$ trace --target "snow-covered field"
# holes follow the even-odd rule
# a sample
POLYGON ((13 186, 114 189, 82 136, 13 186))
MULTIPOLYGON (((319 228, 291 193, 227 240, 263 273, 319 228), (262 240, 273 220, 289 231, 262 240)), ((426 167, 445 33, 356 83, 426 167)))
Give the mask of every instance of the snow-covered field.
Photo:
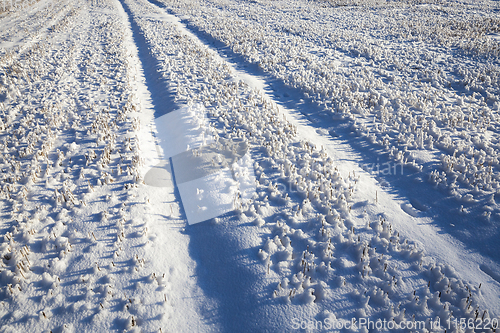
POLYGON ((387 331, 449 332, 496 331, 500 317, 500 9, 499 1, 393 0, 58 0, 0 1, 0 257, 0 332, 294 332, 370 332, 387 331))

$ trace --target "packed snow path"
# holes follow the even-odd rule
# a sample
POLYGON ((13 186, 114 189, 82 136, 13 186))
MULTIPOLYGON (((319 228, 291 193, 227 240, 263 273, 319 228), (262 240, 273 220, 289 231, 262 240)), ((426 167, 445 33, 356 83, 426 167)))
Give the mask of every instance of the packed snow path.
MULTIPOLYGON (((308 100, 309 91, 299 84, 289 88, 270 62, 257 61, 265 72, 252 65, 255 61, 235 49, 234 40, 221 25, 206 26, 218 20, 197 20, 216 9, 231 21, 238 3, 165 3, 144 0, 70 1, 60 6, 73 16, 47 32, 42 42, 19 35, 3 38, 17 41, 2 54, 2 160, 3 230, 0 307, 1 331, 217 331, 238 332, 311 330, 329 331, 335 320, 343 326, 378 320, 400 325, 416 325, 414 331, 455 331, 455 322, 495 323, 500 312, 498 259, 474 246, 470 249, 440 228, 447 208, 426 207, 421 196, 405 197, 404 178, 392 182, 384 173, 370 171, 366 162, 375 159, 348 135, 349 120, 332 121, 321 109, 321 94, 308 100), (230 212, 202 223, 188 226, 189 210, 204 192, 202 186, 189 201, 178 181, 174 157, 186 150, 196 159, 216 150, 236 153, 234 142, 245 143, 242 160, 250 161, 255 179, 240 167, 224 178, 255 182, 252 195, 236 197, 230 212), (174 128, 164 119, 180 114, 191 118, 185 122, 196 126, 174 128)), ((306 41, 315 36, 314 23, 295 33, 306 41)), ((265 19, 266 2, 253 3, 247 7, 265 19)), ((260 21, 242 21, 255 32, 264 25, 260 21)), ((286 11, 273 10, 286 25, 286 11)), ((477 201, 487 194, 477 191, 470 196, 477 201)), ((32 27, 46 25, 41 15, 32 27)), ((419 179, 419 171, 412 171, 407 178, 419 179)), ((252 44, 254 55, 262 44, 252 44)))

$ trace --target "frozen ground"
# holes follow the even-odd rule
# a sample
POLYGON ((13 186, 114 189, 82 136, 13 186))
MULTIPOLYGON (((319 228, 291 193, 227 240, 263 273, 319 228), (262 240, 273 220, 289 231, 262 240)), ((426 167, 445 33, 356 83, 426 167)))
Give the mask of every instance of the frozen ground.
POLYGON ((500 316, 500 135, 500 40, 499 5, 497 1, 225 0, 60 0, 0 1, 0 232, 0 332, 98 332, 125 331, 164 332, 413 331, 426 332, 495 331, 500 316))

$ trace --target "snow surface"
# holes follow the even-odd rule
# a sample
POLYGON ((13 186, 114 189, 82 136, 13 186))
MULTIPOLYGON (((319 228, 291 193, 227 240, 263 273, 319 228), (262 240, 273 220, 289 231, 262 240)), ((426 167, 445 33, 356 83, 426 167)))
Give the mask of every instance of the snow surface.
POLYGON ((499 5, 496 1, 214 0, 84 0, 0 2, 0 205, 1 209, 0 332, 158 331, 163 332, 413 331, 426 332, 492 331, 500 316, 499 141, 500 80, 499 5), (362 327, 364 321, 391 323, 392 328, 362 327), (424 326, 408 329, 401 326, 421 322, 424 326), (462 322, 477 325, 457 327, 462 322))

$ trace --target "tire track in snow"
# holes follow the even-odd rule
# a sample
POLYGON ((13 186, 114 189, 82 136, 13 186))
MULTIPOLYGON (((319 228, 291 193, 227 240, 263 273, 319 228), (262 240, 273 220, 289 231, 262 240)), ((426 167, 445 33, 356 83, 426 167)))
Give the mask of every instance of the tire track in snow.
POLYGON ((146 87, 150 98, 141 97, 141 101, 149 100, 150 107, 154 112, 154 119, 180 108, 174 99, 175 92, 164 79, 159 71, 159 64, 156 58, 151 55, 149 46, 133 17, 126 3, 120 0, 120 4, 127 16, 134 45, 137 53, 134 57, 139 60, 142 73, 141 75, 144 82, 140 88, 138 86, 138 93, 144 95, 144 87, 146 87))
MULTIPOLYGON (((204 322, 203 314, 194 301, 198 298, 204 297, 202 290, 198 287, 195 274, 196 263, 188 255, 188 238, 184 233, 185 218, 183 215, 178 193, 173 187, 147 187, 148 199, 150 201, 149 210, 135 213, 143 214, 150 220, 151 232, 156 235, 155 246, 149 250, 149 262, 154 271, 166 270, 169 266, 173 277, 169 282, 170 290, 165 295, 165 301, 172 306, 167 306, 163 316, 162 325, 166 331, 212 331, 214 325, 204 322)), ((158 62, 151 56, 147 42, 142 35, 127 4, 122 0, 115 0, 116 5, 127 29, 125 42, 128 46, 130 66, 135 72, 133 82, 137 95, 138 103, 141 107, 138 114, 143 125, 139 134, 140 145, 145 162, 143 173, 160 163, 161 156, 154 138, 154 120, 166 114, 175 110, 178 106, 172 98, 172 94, 167 88, 167 84, 157 69, 158 62)), ((205 305, 211 307, 208 300, 205 305)))
MULTIPOLYGON (((353 208, 355 215, 363 216, 366 209, 368 215, 357 220, 360 226, 377 219, 381 216, 387 218, 404 237, 418 242, 426 250, 426 255, 454 268, 462 279, 473 285, 482 285, 482 307, 490 309, 494 314, 500 314, 500 301, 497 297, 500 293, 500 283, 480 267, 484 266, 495 272, 500 272, 500 265, 485 257, 476 251, 467 249, 467 246, 449 234, 443 233, 434 223, 432 218, 424 216, 418 217, 420 210, 416 209, 409 199, 397 195, 398 191, 386 186, 382 187, 378 180, 362 168, 359 162, 364 159, 349 144, 316 130, 316 125, 311 121, 315 118, 307 116, 308 112, 304 109, 297 108, 293 109, 288 108, 282 100, 278 100, 271 94, 274 90, 272 84, 276 82, 265 75, 258 75, 250 70, 244 70, 252 64, 245 63, 241 56, 235 54, 226 46, 188 24, 171 12, 165 4, 155 0, 147 0, 151 3, 164 10, 166 15, 182 32, 191 37, 194 42, 210 50, 217 60, 228 65, 232 70, 236 79, 240 79, 253 88, 263 92, 268 100, 279 106, 281 113, 286 115, 286 119, 297 127, 299 137, 306 141, 310 141, 324 148, 335 161, 344 175, 351 172, 361 175, 363 187, 358 189, 354 198, 358 202, 365 203, 353 208), (410 209, 416 214, 409 214, 410 209)), ((300 107, 300 103, 293 103, 300 107)))

